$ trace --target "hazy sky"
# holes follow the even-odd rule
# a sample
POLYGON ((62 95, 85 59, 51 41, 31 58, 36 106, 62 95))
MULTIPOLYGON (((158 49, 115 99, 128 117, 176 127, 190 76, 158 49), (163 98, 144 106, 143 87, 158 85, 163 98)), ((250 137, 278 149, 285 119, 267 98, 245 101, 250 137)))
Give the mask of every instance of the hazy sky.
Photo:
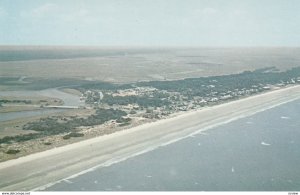
POLYGON ((300 46, 300 0, 50 0, 0 0, 0 44, 72 45, 125 45, 138 46, 142 45, 159 46, 273 46, 300 46))

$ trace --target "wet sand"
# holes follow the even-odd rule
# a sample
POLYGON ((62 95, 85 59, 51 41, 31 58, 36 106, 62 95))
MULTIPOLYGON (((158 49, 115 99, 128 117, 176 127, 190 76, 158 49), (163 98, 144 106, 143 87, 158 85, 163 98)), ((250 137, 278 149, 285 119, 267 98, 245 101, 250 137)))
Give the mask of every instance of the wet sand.
POLYGON ((74 178, 66 179, 44 190, 46 191, 214 191, 300 191, 300 143, 298 139, 300 135, 299 127, 300 123, 300 99, 293 101, 223 125, 213 128, 209 130, 157 149, 109 166, 100 168, 74 178))
POLYGON ((87 140, 77 143, 34 154, 21 158, 0 163, 0 190, 24 190, 41 189, 65 178, 74 177, 102 166, 106 166, 154 149, 160 146, 168 144, 216 126, 241 118, 252 115, 256 113, 296 99, 300 98, 300 85, 287 88, 281 89, 231 102, 207 108, 201 110, 188 112, 175 117, 146 124, 123 131, 108 135, 87 140))

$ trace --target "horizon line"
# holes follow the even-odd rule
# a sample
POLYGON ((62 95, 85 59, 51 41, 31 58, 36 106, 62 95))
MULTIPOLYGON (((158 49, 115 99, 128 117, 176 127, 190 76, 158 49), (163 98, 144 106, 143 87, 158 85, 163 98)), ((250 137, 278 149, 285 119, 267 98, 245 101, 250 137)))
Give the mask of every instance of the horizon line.
POLYGON ((31 47, 35 48, 40 47, 47 47, 52 48, 59 47, 64 48, 62 47, 69 48, 71 47, 76 48, 105 48, 163 48, 192 48, 243 48, 300 48, 300 46, 296 46, 278 45, 256 45, 258 46, 250 45, 231 45, 233 46, 227 45, 214 45, 216 46, 210 45, 159 45, 102 45, 74 44, 60 44, 9 44, 0 44, 0 48, 9 47, 31 47))

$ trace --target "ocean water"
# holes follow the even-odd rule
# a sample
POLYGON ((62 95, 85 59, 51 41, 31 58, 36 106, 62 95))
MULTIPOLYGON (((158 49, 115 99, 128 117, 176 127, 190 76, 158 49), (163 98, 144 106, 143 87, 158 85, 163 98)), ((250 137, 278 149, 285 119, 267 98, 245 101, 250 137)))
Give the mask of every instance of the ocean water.
POLYGON ((46 191, 156 191, 300 191, 300 99, 256 114, 252 116, 240 119, 174 143, 110 166, 100 168, 69 180, 65 180, 46 189, 46 191))

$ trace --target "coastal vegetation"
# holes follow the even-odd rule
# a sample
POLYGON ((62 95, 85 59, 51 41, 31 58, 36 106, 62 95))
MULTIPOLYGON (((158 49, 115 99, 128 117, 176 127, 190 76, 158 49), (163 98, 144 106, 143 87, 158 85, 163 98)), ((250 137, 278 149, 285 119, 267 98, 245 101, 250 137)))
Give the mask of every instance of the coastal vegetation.
POLYGON ((72 132, 68 134, 64 136, 63 135, 63 139, 66 139, 64 140, 69 139, 72 137, 82 137, 85 135, 83 133, 73 132, 72 132))
MULTIPOLYGON (((80 99, 85 102, 85 106, 77 109, 85 109, 90 110, 88 115, 60 116, 52 115, 54 116, 43 117, 26 123, 20 127, 24 131, 28 131, 28 133, 0 138, 0 144, 6 144, 21 143, 32 140, 45 138, 50 136, 59 135, 61 139, 68 140, 77 137, 82 137, 86 134, 81 130, 85 127, 91 127, 97 125, 114 124, 114 127, 124 127, 132 124, 137 120, 155 120, 166 117, 173 113, 180 111, 186 111, 230 101, 269 90, 286 86, 300 83, 300 67, 295 68, 285 71, 280 71, 273 67, 251 71, 245 71, 238 74, 194 78, 190 78, 179 80, 153 81, 132 83, 128 84, 117 84, 95 81, 88 81, 72 82, 72 86, 67 87, 76 90, 76 93, 81 93, 80 99)), ((12 103, 31 104, 30 100, 12 100, 0 99, 0 105, 12 103)), ((26 88, 31 89, 39 89, 49 85, 49 80, 44 81, 26 88)), ((46 141, 42 143, 46 146, 52 145, 52 141, 46 141)), ((53 86, 59 86, 59 81, 57 80, 50 85, 53 86)), ((70 84, 72 80, 64 80, 63 84, 70 84)), ((6 154, 14 154, 19 153, 16 151, 6 152, 6 154)))
POLYGON ((6 103, 19 103, 30 104, 33 102, 30 100, 14 100, 0 99, 0 105, 6 103))
POLYGON ((160 109, 160 115, 181 110, 187 110, 207 105, 214 104, 235 99, 257 93, 291 84, 300 83, 300 68, 298 67, 283 72, 273 67, 254 70, 256 71, 247 71, 237 74, 195 78, 189 78, 181 80, 163 81, 137 82, 139 83, 119 85, 105 85, 102 83, 99 85, 88 85, 80 86, 79 89, 83 94, 86 104, 96 107, 106 106, 110 107, 114 106, 120 109, 130 105, 137 110, 146 110, 150 109, 155 110, 160 109))
POLYGON ((88 126, 99 125, 111 120, 117 120, 121 122, 127 122, 127 120, 121 118, 127 115, 127 113, 123 111, 115 109, 104 109, 98 108, 95 113, 91 115, 86 118, 74 118, 74 117, 67 119, 63 120, 59 117, 54 117, 56 116, 50 117, 42 118, 36 121, 30 122, 23 126, 23 130, 33 130, 37 133, 31 133, 23 135, 11 136, 7 136, 0 139, 0 144, 5 143, 22 142, 33 139, 40 138, 48 136, 69 133, 63 139, 68 139, 72 137, 81 137, 84 135, 76 132, 76 128, 84 126, 88 126))
POLYGON ((8 149, 10 150, 6 151, 6 154, 16 154, 20 152, 20 150, 12 149, 8 149))

